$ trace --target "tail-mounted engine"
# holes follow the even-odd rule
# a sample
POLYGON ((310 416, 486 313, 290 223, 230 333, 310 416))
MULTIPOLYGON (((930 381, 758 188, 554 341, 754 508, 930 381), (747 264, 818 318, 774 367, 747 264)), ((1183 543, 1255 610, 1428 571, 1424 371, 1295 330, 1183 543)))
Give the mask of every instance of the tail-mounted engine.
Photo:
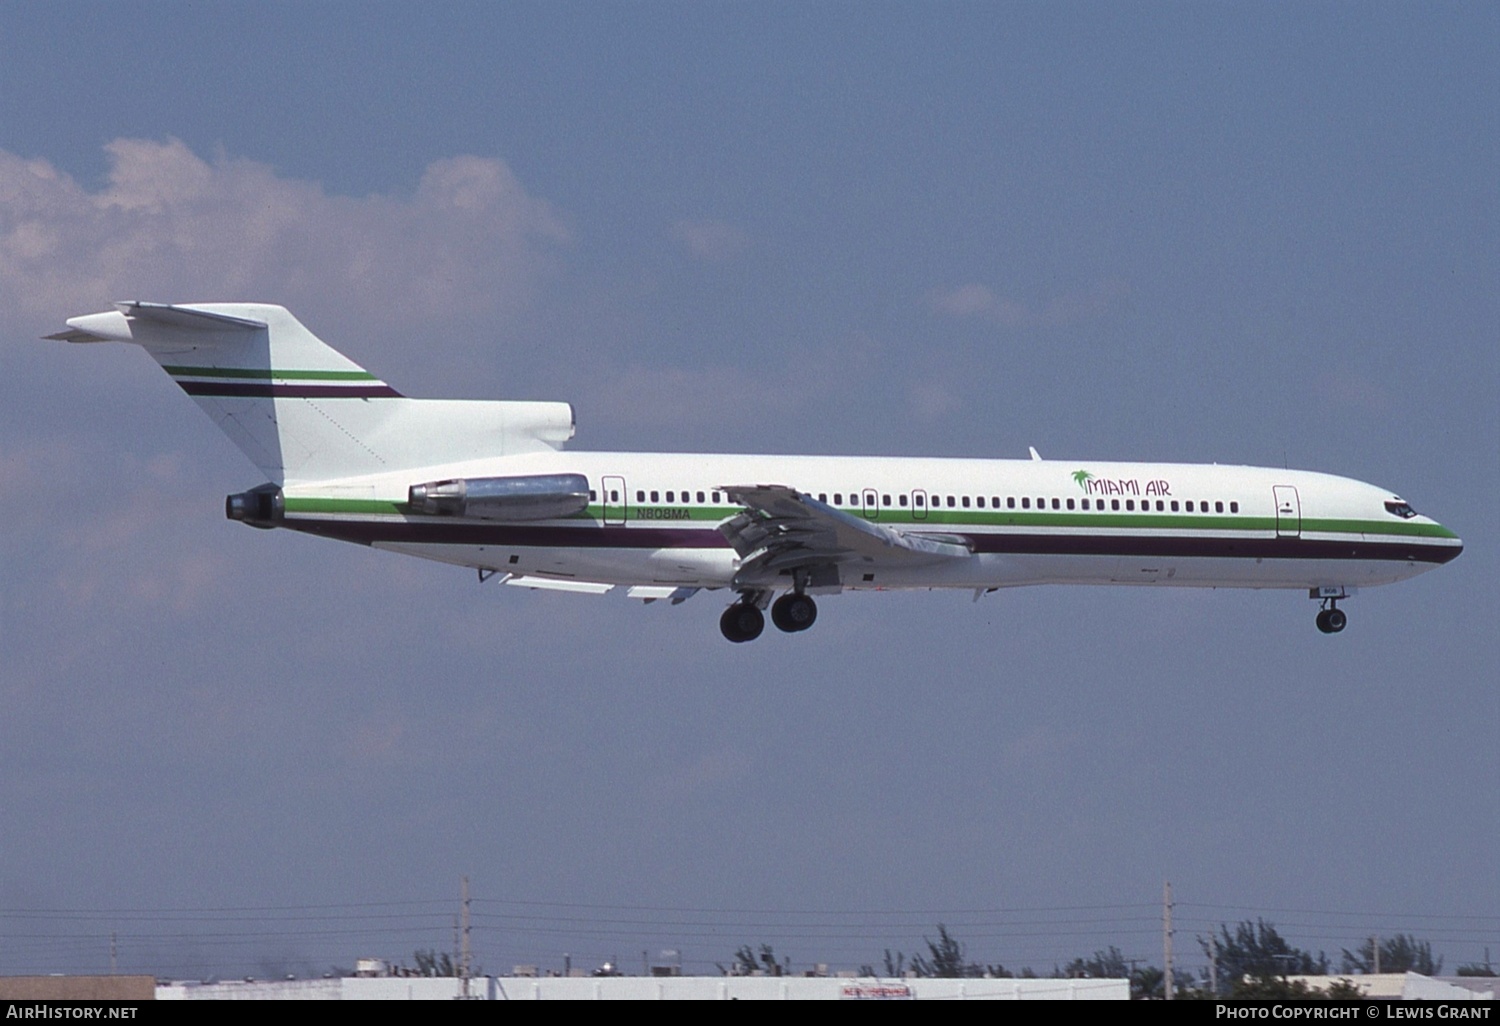
POLYGON ((284 513, 284 502, 282 490, 273 484, 267 483, 245 492, 227 496, 225 503, 226 517, 260 529, 270 529, 280 525, 284 513))
POLYGON ((415 513, 508 521, 530 521, 568 517, 584 511, 589 503, 588 479, 580 473, 444 480, 412 486, 409 491, 409 504, 415 513))

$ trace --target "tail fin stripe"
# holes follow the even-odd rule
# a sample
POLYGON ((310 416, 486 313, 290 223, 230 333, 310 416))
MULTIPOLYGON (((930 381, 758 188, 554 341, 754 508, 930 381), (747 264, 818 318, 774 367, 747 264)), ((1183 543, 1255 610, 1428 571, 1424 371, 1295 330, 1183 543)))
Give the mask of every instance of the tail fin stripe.
POLYGON ((303 370, 283 370, 248 368, 199 367, 170 365, 164 365, 163 369, 174 377, 209 378, 230 378, 268 380, 364 381, 380 382, 375 375, 365 371, 303 370))
POLYGON ((181 388, 189 395, 200 396, 249 398, 343 398, 358 399, 381 398, 405 398, 400 393, 386 384, 368 385, 324 385, 268 384, 237 382, 177 381, 181 388))

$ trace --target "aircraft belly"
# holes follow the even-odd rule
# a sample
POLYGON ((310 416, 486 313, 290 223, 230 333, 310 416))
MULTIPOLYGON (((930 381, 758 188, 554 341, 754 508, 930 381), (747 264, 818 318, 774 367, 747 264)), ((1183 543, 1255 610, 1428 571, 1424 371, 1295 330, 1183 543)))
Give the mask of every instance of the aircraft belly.
POLYGON ((1395 562, 1388 560, 1251 558, 1247 557, 1128 557, 1101 555, 984 553, 952 565, 875 572, 870 580, 863 580, 857 566, 845 567, 844 588, 857 589, 993 588, 1049 584, 1136 585, 1286 589, 1300 589, 1334 585, 1373 586, 1398 581, 1430 569, 1435 564, 1395 562))

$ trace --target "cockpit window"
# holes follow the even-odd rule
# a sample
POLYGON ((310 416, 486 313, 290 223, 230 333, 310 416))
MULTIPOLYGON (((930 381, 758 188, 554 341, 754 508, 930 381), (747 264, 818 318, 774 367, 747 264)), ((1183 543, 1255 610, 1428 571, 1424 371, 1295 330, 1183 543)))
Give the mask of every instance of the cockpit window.
POLYGON ((1395 516, 1405 519, 1409 519, 1418 515, 1416 511, 1407 503, 1403 501, 1386 501, 1384 505, 1387 512, 1395 516))

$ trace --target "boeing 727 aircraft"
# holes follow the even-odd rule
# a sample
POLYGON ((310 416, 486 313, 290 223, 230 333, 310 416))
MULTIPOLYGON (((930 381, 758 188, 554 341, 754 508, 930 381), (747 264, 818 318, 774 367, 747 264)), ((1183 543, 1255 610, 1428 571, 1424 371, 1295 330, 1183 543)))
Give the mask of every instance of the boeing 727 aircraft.
POLYGON ((762 634, 766 607, 782 632, 806 631, 819 612, 813 597, 847 590, 970 589, 977 596, 1003 587, 1048 583, 1303 589, 1320 604, 1316 626, 1332 635, 1347 625, 1340 603, 1357 588, 1402 580, 1454 559, 1463 550, 1459 536, 1380 487, 1322 473, 1251 467, 1043 460, 936 459, 574 452, 563 449, 576 427, 571 404, 556 402, 409 399, 316 338, 283 307, 259 304, 130 304, 75 319, 51 339, 82 343, 118 341, 141 345, 270 480, 226 499, 226 516, 254 527, 291 529, 467 567, 514 586, 591 593, 626 586, 631 597, 677 603, 706 588, 736 595, 719 622, 726 639, 744 643, 762 634))

